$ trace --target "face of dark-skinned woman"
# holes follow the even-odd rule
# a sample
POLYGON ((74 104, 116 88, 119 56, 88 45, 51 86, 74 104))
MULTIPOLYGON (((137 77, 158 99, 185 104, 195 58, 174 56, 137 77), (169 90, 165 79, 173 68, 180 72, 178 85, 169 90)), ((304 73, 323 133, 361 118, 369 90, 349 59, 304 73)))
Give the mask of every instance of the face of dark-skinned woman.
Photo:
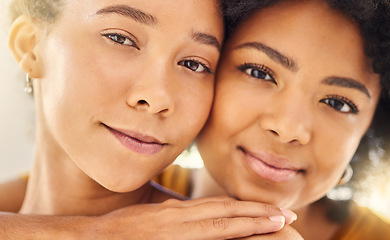
POLYGON ((377 104, 381 89, 378 75, 373 73, 364 51, 363 41, 358 28, 353 21, 331 8, 323 1, 284 1, 273 6, 256 12, 240 25, 228 41, 223 53, 217 77, 215 100, 211 116, 198 141, 198 147, 207 168, 215 180, 231 195, 243 200, 250 200, 268 203, 281 207, 295 210, 307 205, 322 197, 337 184, 370 124, 377 104))

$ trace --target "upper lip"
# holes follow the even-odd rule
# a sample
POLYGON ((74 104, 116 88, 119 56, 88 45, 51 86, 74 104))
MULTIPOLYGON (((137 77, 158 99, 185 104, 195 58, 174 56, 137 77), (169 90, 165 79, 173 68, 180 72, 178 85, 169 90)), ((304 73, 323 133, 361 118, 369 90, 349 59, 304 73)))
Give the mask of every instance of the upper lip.
POLYGON ((143 134, 130 130, 116 128, 110 127, 104 124, 102 124, 112 131, 114 131, 127 136, 128 137, 138 140, 145 143, 152 144, 166 145, 168 144, 161 141, 154 137, 143 134))
POLYGON ((239 147, 240 150, 249 155, 257 159, 267 165, 273 168, 277 169, 286 170, 299 171, 303 171, 300 167, 292 162, 287 158, 282 156, 279 156, 275 154, 270 152, 260 151, 253 152, 246 149, 242 147, 239 147))

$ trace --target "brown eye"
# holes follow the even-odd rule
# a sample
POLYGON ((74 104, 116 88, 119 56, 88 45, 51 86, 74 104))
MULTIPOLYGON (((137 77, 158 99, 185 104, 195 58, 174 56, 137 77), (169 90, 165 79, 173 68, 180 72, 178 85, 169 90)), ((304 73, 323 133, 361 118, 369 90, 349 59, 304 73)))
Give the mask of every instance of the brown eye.
POLYGON ((319 102, 321 102, 340 112, 345 113, 350 113, 357 114, 359 111, 357 107, 353 102, 348 99, 347 98, 335 95, 333 96, 329 96, 325 99, 323 99, 319 102))
POLYGON ((184 66, 185 67, 191 70, 191 71, 198 72, 202 73, 203 72, 211 73, 210 69, 204 64, 198 61, 194 60, 183 60, 179 62, 178 61, 178 65, 184 66))
POLYGON ((277 84, 273 76, 274 76, 273 72, 267 67, 261 64, 251 63, 245 63, 245 64, 238 66, 238 70, 239 70, 252 77, 258 79, 271 82, 275 84, 277 84))
POLYGON ((118 35, 109 35, 108 37, 114 41, 121 44, 125 44, 127 39, 125 37, 118 35))
POLYGON ((258 69, 247 69, 245 72, 253 77, 260 79, 267 80, 272 80, 272 77, 268 74, 258 69))
POLYGON ((114 33, 106 33, 108 34, 103 34, 101 35, 107 38, 117 44, 130 46, 133 47, 137 48, 139 51, 139 47, 136 44, 131 38, 124 36, 120 34, 114 33))

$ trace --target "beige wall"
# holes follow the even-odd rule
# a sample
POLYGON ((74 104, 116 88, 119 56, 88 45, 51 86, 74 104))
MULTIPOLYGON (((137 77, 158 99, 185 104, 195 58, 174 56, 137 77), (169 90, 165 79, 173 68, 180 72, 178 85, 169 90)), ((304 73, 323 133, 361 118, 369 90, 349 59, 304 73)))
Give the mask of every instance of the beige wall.
POLYGON ((8 4, 9 0, 1 0, 0 5, 0 77, 0 166, 0 181, 2 181, 25 172, 30 168, 33 145, 33 138, 34 118, 33 101, 31 97, 27 96, 24 92, 24 74, 20 71, 18 66, 8 49, 7 44, 7 35, 8 29, 7 14, 8 4))

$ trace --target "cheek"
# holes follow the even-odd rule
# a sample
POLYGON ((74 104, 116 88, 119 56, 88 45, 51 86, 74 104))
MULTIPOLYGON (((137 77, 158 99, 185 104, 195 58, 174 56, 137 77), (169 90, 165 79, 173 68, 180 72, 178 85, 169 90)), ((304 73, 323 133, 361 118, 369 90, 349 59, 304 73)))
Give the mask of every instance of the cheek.
POLYGON ((176 108, 177 112, 175 113, 181 124, 175 127, 184 128, 183 132, 188 132, 195 137, 199 132, 204 125, 209 115, 212 106, 213 98, 213 83, 211 82, 187 88, 176 91, 180 93, 180 98, 176 100, 176 108), (189 89, 186 92, 185 89, 189 89))
POLYGON ((351 160, 359 144, 360 136, 355 136, 354 131, 346 131, 341 129, 337 131, 331 131, 324 128, 318 128, 316 137, 313 141, 313 145, 315 163, 311 167, 309 184, 315 190, 311 190, 318 195, 325 194, 338 183, 342 174, 351 160), (317 142, 317 139, 321 139, 321 142, 317 142))
MULTIPOLYGON (((133 74, 128 70, 135 67, 129 68, 129 64, 122 58, 113 55, 105 48, 94 42, 89 42, 92 38, 88 36, 85 38, 77 37, 84 35, 76 28, 74 34, 53 33, 53 37, 49 41, 48 52, 50 56, 47 58, 50 65, 47 69, 55 69, 54 73, 62 80, 59 84, 58 89, 62 89, 67 94, 72 94, 76 95, 81 92, 92 99, 92 94, 102 94, 102 89, 109 91, 116 87, 116 89, 123 89, 122 82, 133 74)), ((95 96, 95 101, 99 101, 99 97, 95 96)))
POLYGON ((247 84, 239 79, 229 79, 227 76, 220 79, 224 79, 218 83, 212 114, 211 122, 214 128, 219 129, 221 136, 228 138, 233 137, 250 128, 257 125, 260 126, 259 123, 260 118, 265 109, 270 108, 271 105, 267 104, 265 97, 254 87, 247 84))
POLYGON ((313 144, 315 147, 316 154, 318 158, 323 160, 321 161, 323 165, 328 165, 343 168, 350 162, 353 156, 357 149, 365 129, 361 122, 357 122, 343 125, 335 123, 331 124, 320 119, 314 121, 318 123, 313 126, 313 144))

